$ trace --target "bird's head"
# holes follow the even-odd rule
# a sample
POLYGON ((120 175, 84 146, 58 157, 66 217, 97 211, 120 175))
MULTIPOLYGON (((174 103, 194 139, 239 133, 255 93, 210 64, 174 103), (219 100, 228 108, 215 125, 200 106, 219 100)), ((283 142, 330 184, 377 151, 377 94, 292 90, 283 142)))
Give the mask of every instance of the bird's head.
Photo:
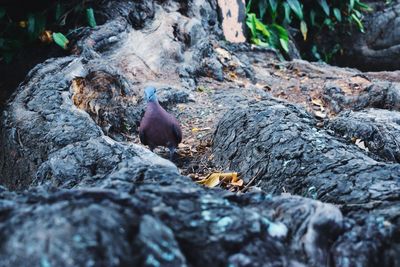
POLYGON ((147 102, 157 102, 157 100, 156 89, 154 87, 150 86, 149 86, 145 88, 145 97, 147 102))

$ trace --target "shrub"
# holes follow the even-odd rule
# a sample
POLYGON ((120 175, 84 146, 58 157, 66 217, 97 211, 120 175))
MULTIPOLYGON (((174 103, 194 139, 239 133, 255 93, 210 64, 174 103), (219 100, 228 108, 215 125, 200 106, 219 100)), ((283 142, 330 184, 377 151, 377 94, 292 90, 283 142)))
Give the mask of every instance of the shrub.
POLYGON ((15 5, 0 5, 0 61, 10 62, 16 53, 25 47, 40 41, 43 43, 54 43, 67 50, 68 41, 67 37, 62 33, 80 26, 87 23, 92 27, 96 26, 93 9, 89 7, 89 1, 78 0, 72 1, 59 1, 44 0, 40 1, 32 1, 27 3, 22 6, 15 5))
POLYGON ((303 43, 311 40, 310 52, 313 57, 318 60, 324 59, 328 62, 333 55, 340 50, 339 39, 332 47, 329 51, 324 53, 324 58, 322 58, 314 42, 315 38, 325 30, 342 32, 352 25, 355 25, 362 32, 365 30, 362 22, 363 12, 372 10, 369 6, 358 0, 335 0, 327 2, 327 0, 319 0, 315 1, 307 0, 248 0, 246 9, 247 15, 246 23, 250 31, 250 41, 257 45, 274 48, 279 50, 284 54, 289 52, 289 47, 288 42, 289 38, 288 29, 290 27, 297 28, 301 34, 303 43))

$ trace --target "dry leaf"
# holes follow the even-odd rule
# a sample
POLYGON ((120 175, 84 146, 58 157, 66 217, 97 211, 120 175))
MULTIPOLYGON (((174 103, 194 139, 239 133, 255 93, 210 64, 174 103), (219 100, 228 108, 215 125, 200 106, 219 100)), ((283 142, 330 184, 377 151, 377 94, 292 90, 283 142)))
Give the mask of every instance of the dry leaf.
POLYGON ((52 33, 51 31, 47 30, 43 32, 42 32, 39 37, 40 41, 44 43, 49 43, 53 42, 52 33))
POLYGON ((321 99, 313 98, 311 101, 314 105, 319 106, 320 110, 323 111, 325 110, 324 105, 321 99))
POLYGON ((19 26, 22 28, 26 28, 28 23, 26 22, 28 21, 19 21, 19 26))
POLYGON ((238 181, 238 174, 235 172, 231 173, 228 173, 229 176, 231 176, 231 182, 235 182, 238 181))
POLYGON ((224 184, 227 184, 235 186, 243 186, 243 180, 238 178, 238 174, 237 172, 225 173, 221 173, 217 172, 219 173, 214 173, 210 174, 205 178, 199 181, 198 183, 204 185, 208 187, 214 187, 218 185, 222 182, 224 182, 224 184))
POLYGON ((239 187, 243 186, 244 181, 241 179, 240 179, 236 181, 231 181, 231 183, 230 184, 234 186, 239 186, 239 187))
POLYGON ((366 151, 370 151, 369 150, 364 141, 360 139, 355 139, 355 142, 354 142, 357 146, 366 151))
POLYGON ((207 131, 212 129, 210 127, 202 128, 198 128, 196 127, 192 129, 192 132, 207 131))
POLYGON ((236 73, 235 73, 231 71, 229 72, 228 73, 229 77, 232 79, 237 79, 237 77, 236 73))
POLYGON ((326 118, 326 114, 320 111, 314 111, 315 116, 319 118, 326 118))
POLYGON ((224 59, 230 60, 231 58, 231 54, 226 50, 222 48, 219 47, 215 49, 215 51, 218 55, 219 56, 224 59))
POLYGON ((204 179, 198 182, 200 184, 202 184, 206 186, 211 188, 217 186, 220 182, 220 177, 221 173, 213 173, 209 175, 204 179))
POLYGON ((314 107, 313 108, 315 116, 320 118, 324 118, 328 115, 326 115, 324 105, 322 100, 317 98, 313 98, 311 101, 314 107))

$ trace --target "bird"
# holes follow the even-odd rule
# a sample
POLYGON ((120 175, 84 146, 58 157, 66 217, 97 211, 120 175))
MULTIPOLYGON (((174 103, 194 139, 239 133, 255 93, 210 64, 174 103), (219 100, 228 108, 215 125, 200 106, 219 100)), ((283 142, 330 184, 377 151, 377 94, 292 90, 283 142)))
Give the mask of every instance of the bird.
POLYGON ((151 86, 147 86, 144 91, 147 104, 144 115, 140 122, 139 131, 139 137, 142 144, 148 145, 151 151, 158 146, 163 146, 169 148, 169 156, 170 160, 173 160, 174 155, 179 143, 182 141, 182 132, 181 127, 177 119, 173 115, 169 113, 160 105, 158 101, 155 87, 151 86))

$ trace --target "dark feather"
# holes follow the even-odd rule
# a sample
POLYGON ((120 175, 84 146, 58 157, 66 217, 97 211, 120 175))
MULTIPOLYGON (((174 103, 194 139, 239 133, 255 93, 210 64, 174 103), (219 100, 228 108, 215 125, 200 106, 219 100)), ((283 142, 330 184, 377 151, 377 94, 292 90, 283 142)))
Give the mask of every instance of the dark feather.
POLYGON ((140 129, 139 133, 139 137, 142 144, 147 145, 148 145, 144 131, 141 131, 140 129))
POLYGON ((182 140, 182 132, 179 126, 175 124, 173 124, 172 127, 173 133, 177 141, 177 143, 180 143, 182 140))

